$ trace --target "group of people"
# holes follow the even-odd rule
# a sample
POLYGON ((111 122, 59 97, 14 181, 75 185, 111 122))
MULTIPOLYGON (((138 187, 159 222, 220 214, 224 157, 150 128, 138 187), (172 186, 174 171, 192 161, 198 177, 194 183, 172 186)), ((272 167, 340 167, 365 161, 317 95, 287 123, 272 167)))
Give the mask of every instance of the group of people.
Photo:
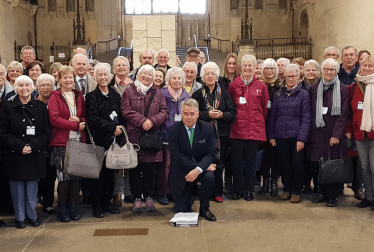
POLYGON ((240 61, 234 52, 227 56, 222 77, 217 63, 207 62, 199 49, 194 47, 188 49, 185 64, 181 67, 168 66, 170 57, 168 50, 162 49, 155 55, 147 49, 139 55, 140 67, 130 72, 130 63, 126 57, 119 56, 114 59, 112 66, 108 63, 90 62, 84 49, 76 48, 70 67, 53 62, 48 75, 43 64, 35 59, 34 48, 26 46, 21 51, 21 62, 13 61, 6 68, 0 64, 0 86, 1 110, 0 115, 1 179, 2 201, 6 201, 7 190, 12 200, 17 228, 25 228, 27 224, 36 227, 40 225, 36 210, 37 203, 43 203, 43 211, 56 215, 61 222, 79 221, 81 217, 77 210, 80 192, 85 200, 91 204, 93 217, 103 218, 106 213, 119 214, 123 201, 132 203, 132 213, 155 212, 155 198, 160 204, 167 205, 173 200, 176 212, 189 212, 196 196, 200 197, 200 215, 213 222, 217 219, 209 209, 210 199, 222 204, 224 187, 232 196, 232 200, 253 201, 256 177, 262 175, 262 186, 259 193, 278 197, 278 179, 280 175, 284 187, 279 199, 299 203, 301 191, 309 190, 313 179, 313 191, 321 194, 313 203, 326 203, 328 207, 337 206, 337 199, 343 192, 344 184, 318 184, 318 161, 322 158, 337 159, 350 153, 356 164, 352 187, 361 201, 357 206, 361 208, 372 206, 374 161, 369 155, 374 147, 372 100, 374 77, 374 60, 368 51, 359 52, 349 45, 342 50, 341 65, 337 61, 340 56, 339 48, 333 47, 326 48, 324 61, 320 64, 314 60, 294 59, 292 64, 287 58, 259 60, 254 55, 244 55, 240 61), (125 144, 124 127, 131 143, 138 144, 145 133, 159 133, 162 137, 163 149, 155 150, 141 148, 138 154, 138 165, 134 169, 122 170, 108 169, 104 163, 98 179, 87 179, 69 175, 64 164, 68 139, 89 143, 88 129, 96 144, 108 150, 115 138, 119 145, 125 144), (53 208, 56 177, 57 181, 58 209, 53 208), (259 149, 263 159, 259 173, 255 162, 259 158, 259 149), (362 199, 359 194, 362 183, 366 191, 362 199))

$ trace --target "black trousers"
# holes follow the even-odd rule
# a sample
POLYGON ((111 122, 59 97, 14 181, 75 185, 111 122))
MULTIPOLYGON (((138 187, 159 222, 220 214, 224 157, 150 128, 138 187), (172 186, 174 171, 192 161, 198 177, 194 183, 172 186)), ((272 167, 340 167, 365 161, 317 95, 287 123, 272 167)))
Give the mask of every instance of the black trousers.
POLYGON ((258 149, 259 141, 255 140, 230 139, 231 149, 231 153, 230 155, 232 164, 233 178, 233 187, 235 193, 253 192, 255 187, 256 171, 256 153, 258 149), (244 167, 242 162, 244 159, 244 167))
MULTIPOLYGON (((209 209, 210 203, 209 205, 209 200, 212 195, 214 189, 215 183, 215 174, 211 171, 207 171, 200 174, 196 180, 201 182, 201 186, 199 191, 200 193, 200 209, 209 209)), ((178 195, 173 194, 173 199, 174 197, 175 204, 174 208, 176 212, 191 212, 191 199, 193 187, 194 182, 187 182, 185 187, 181 195, 177 196, 178 195)))
POLYGON ((50 165, 50 158, 46 156, 46 177, 42 179, 40 179, 38 186, 38 195, 43 197, 43 209, 47 209, 49 207, 53 207, 54 199, 54 194, 56 178, 56 168, 51 166, 50 165))
POLYGON ((261 173, 263 177, 264 180, 268 180, 277 181, 278 178, 280 174, 280 162, 277 148, 272 146, 269 142, 265 142, 265 143, 260 144, 259 148, 263 150, 263 156, 261 168, 261 173))
POLYGON ((326 198, 330 199, 337 198, 341 195, 344 188, 344 184, 320 184, 319 187, 320 187, 321 195, 326 198))
POLYGON ((105 160, 104 160, 102 169, 100 174, 99 179, 91 179, 90 182, 91 190, 92 204, 92 208, 95 209, 100 208, 104 208, 108 207, 111 203, 111 199, 113 198, 114 188, 114 170, 106 168, 105 164, 105 160))
POLYGON ((155 182, 157 167, 156 163, 139 163, 137 167, 133 169, 130 169, 129 174, 130 186, 132 194, 136 200, 136 198, 141 198, 142 193, 144 197, 144 198, 153 197, 155 190, 155 182))
POLYGON ((223 192, 223 176, 224 164, 226 163, 226 159, 228 154, 229 148, 228 136, 224 136, 220 137, 220 160, 215 160, 216 168, 214 172, 215 178, 215 185, 213 193, 213 197, 215 197, 222 196, 223 192))

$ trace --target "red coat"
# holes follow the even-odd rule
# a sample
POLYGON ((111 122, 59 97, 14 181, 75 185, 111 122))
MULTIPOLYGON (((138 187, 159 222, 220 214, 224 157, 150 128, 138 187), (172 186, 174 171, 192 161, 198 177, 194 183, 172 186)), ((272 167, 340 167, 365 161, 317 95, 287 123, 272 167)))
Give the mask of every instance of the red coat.
POLYGON ((254 76, 252 81, 247 87, 242 81, 240 75, 229 85, 229 92, 237 110, 237 114, 234 121, 232 122, 230 130, 230 138, 238 139, 266 141, 266 133, 265 124, 268 111, 267 105, 269 100, 268 87, 254 76), (239 104, 240 97, 245 97, 246 103, 244 104, 239 104))
MULTIPOLYGON (((358 108, 359 101, 363 103, 364 99, 364 95, 363 93, 357 84, 358 83, 355 83, 349 86, 350 102, 351 117, 346 129, 346 133, 352 133, 352 137, 356 140, 364 140, 364 131, 360 130, 362 119, 363 110, 358 108)), ((372 131, 367 133, 368 139, 373 140, 374 138, 374 131, 372 131)))
MULTIPOLYGON (((69 135, 70 130, 79 131, 79 123, 75 122, 69 121, 70 116, 70 112, 66 101, 62 95, 61 90, 52 91, 48 104, 49 120, 52 127, 50 138, 49 146, 66 146, 69 135)), ((77 116, 80 120, 80 122, 85 122, 85 103, 84 98, 81 91, 74 89, 76 101, 77 109, 77 116)), ((81 133, 81 142, 86 143, 85 129, 79 133, 81 133)))

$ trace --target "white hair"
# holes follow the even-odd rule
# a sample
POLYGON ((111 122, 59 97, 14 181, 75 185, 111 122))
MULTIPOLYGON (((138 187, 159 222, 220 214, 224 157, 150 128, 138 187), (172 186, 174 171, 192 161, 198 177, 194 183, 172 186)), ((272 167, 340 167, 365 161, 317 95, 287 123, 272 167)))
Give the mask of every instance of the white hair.
POLYGON ((25 75, 20 75, 22 76, 18 76, 15 81, 14 85, 14 89, 17 94, 19 93, 17 93, 18 85, 21 83, 26 83, 31 85, 33 91, 34 89, 35 91, 35 87, 33 81, 30 77, 25 75))
POLYGON ((89 64, 89 60, 87 56, 83 54, 79 53, 77 54, 76 54, 73 56, 72 63, 73 66, 76 61, 78 57, 84 57, 86 62, 87 67, 89 64))
POLYGON ((40 75, 39 76, 36 82, 36 88, 38 88, 41 82, 46 81, 47 81, 51 82, 52 86, 52 89, 55 85, 55 79, 52 75, 45 73, 44 73, 40 75))
POLYGON ((291 63, 289 59, 287 58, 279 58, 277 61, 278 64, 280 61, 284 61, 285 65, 287 66, 291 63))
POLYGON ((4 65, 0 64, 1 67, 3 67, 5 73, 5 77, 7 75, 7 71, 4 65))
POLYGON ((17 61, 11 61, 8 66, 7 69, 8 72, 10 70, 8 69, 14 68, 18 69, 23 70, 23 68, 21 63, 17 61))
POLYGON ((344 51, 348 49, 354 49, 356 57, 358 54, 358 52, 356 48, 352 46, 347 46, 342 49, 342 54, 344 54, 344 51))
POLYGON ((185 74, 182 68, 178 67, 173 67, 169 69, 166 74, 165 79, 166 84, 169 85, 169 82, 172 76, 176 74, 180 75, 182 78, 182 85, 184 85, 185 81, 185 74))
POLYGON ((338 62, 334 59, 333 58, 329 58, 325 60, 324 60, 321 65, 321 69, 325 69, 323 68, 327 65, 331 65, 330 66, 335 68, 336 72, 336 74, 339 72, 340 66, 338 62))
POLYGON ((205 71, 208 69, 213 69, 216 75, 217 79, 218 80, 220 73, 220 69, 216 63, 214 62, 208 62, 202 66, 200 74, 203 79, 205 75, 205 71))
POLYGON ((296 64, 292 64, 294 63, 287 65, 284 71, 284 73, 292 71, 296 71, 296 73, 299 77, 300 75, 300 67, 296 64))
POLYGON ((153 78, 152 82, 155 78, 155 70, 153 66, 149 65, 144 65, 140 67, 137 74, 138 77, 141 73, 146 72, 151 72, 153 77, 153 78))
POLYGON ((159 54, 159 53, 164 52, 166 52, 169 59, 170 59, 170 57, 169 52, 165 49, 160 49, 157 53, 157 58, 159 54))
POLYGON ((257 64, 257 60, 255 56, 253 55, 244 55, 241 60, 241 64, 242 66, 244 62, 248 62, 251 61, 255 67, 257 64))
POLYGON ((26 50, 32 50, 32 51, 35 56, 35 49, 31 46, 24 46, 21 50, 21 54, 23 54, 23 51, 26 50))
POLYGON ((312 59, 311 59, 307 61, 306 61, 304 65, 304 69, 305 68, 309 65, 311 65, 316 68, 319 75, 321 74, 321 68, 319 64, 316 60, 312 59))
POLYGON ((113 68, 114 68, 116 61, 120 59, 124 61, 126 65, 130 68, 130 64, 129 61, 126 57, 122 56, 117 56, 113 61, 113 68))
POLYGON ((187 60, 183 66, 183 71, 186 67, 190 66, 193 67, 196 73, 197 73, 197 66, 195 62, 189 62, 187 60))
POLYGON ((335 50, 337 53, 338 57, 340 57, 340 52, 338 48, 334 46, 330 46, 326 48, 324 54, 325 56, 327 52, 331 50, 335 50))
POLYGON ((145 50, 140 53, 142 54, 139 54, 139 61, 140 63, 142 59, 143 53, 148 52, 150 52, 152 56, 152 60, 154 60, 154 55, 152 51, 150 50, 145 50))
POLYGON ((279 72, 279 70, 277 64, 275 60, 271 58, 268 58, 262 62, 262 64, 261 75, 264 76, 263 72, 265 67, 275 68, 276 72, 276 76, 278 76, 279 72))
MULTIPOLYGON (((111 73, 110 65, 107 63, 99 63, 95 65, 94 70, 94 79, 96 80, 98 70, 103 70, 107 73, 109 78, 111 78, 111 74, 110 71, 111 73)), ((110 79, 109 80, 110 82, 110 79)))

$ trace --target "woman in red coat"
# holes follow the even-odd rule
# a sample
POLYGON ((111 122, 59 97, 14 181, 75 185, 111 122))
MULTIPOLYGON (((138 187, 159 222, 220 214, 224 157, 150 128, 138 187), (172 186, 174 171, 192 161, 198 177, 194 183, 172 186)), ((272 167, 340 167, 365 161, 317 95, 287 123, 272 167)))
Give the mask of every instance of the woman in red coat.
POLYGON ((80 182, 78 177, 70 176, 65 173, 64 163, 67 141, 67 139, 78 139, 82 142, 86 143, 85 130, 85 102, 81 91, 73 89, 75 84, 75 73, 73 68, 69 66, 62 66, 59 71, 58 78, 61 89, 52 92, 48 105, 49 118, 52 128, 49 146, 51 147, 51 164, 56 167, 58 183, 57 191, 58 193, 58 217, 61 222, 77 221, 82 218, 76 211, 76 206, 78 199, 80 188, 80 182))

